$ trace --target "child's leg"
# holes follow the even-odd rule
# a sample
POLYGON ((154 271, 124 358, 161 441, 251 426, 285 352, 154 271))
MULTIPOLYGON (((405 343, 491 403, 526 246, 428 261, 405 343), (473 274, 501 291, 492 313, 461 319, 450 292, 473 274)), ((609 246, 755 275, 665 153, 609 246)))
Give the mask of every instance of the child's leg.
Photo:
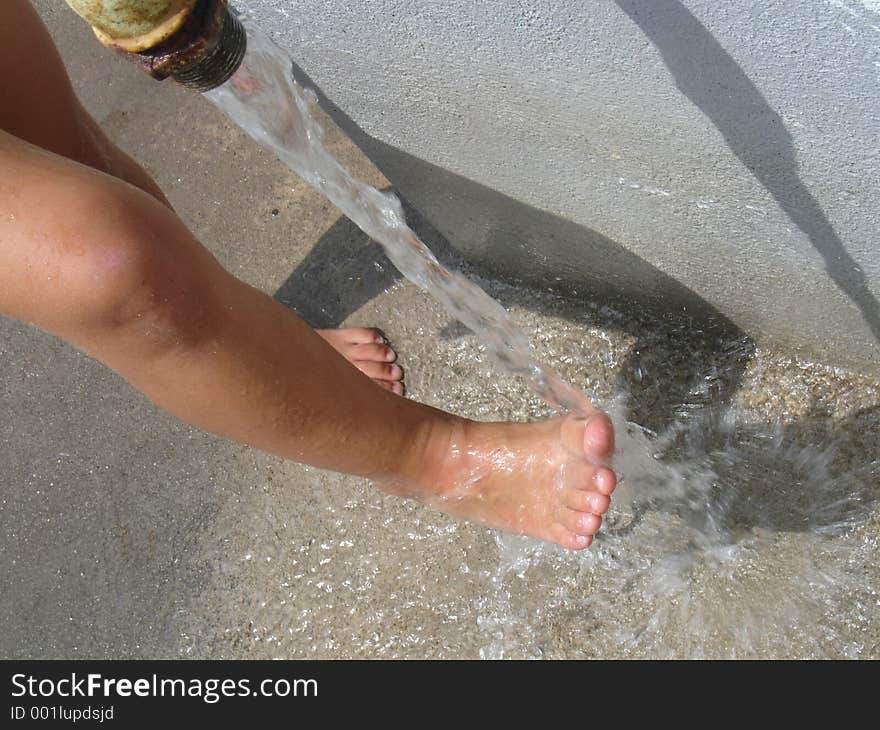
POLYGON ((595 412, 588 423, 563 418, 539 424, 477 424, 388 393, 350 365, 303 321, 275 300, 230 276, 166 206, 131 185, 0 132, 0 312, 32 323, 63 338, 101 360, 168 411, 201 428, 301 462, 369 477, 396 493, 413 496, 446 511, 496 527, 525 533, 573 548, 586 547, 597 530, 615 483, 612 471, 592 464, 611 453, 613 437, 607 417, 595 412))
MULTIPOLYGON (((36 142, 37 146, 0 130, 0 311, 54 333, 100 359, 169 412, 201 428, 301 462, 370 477, 392 492, 408 495, 459 516, 577 548, 587 547, 598 529, 616 481, 612 471, 593 464, 610 454, 614 442, 606 416, 594 412, 587 423, 568 418, 537 424, 478 424, 393 395, 360 373, 299 318, 270 297, 233 278, 189 232, 136 170, 119 174, 137 187, 109 175, 101 140, 90 146, 87 117, 83 127, 59 125, 59 114, 80 114, 65 78, 44 58, 44 65, 28 63, 15 67, 40 69, 35 79, 16 79, 6 99, 14 98, 16 107, 2 106, 1 123, 36 142), (50 97, 51 120, 29 96, 30 82, 38 95, 50 97)), ((19 21, 19 34, 34 18, 27 3, 11 0, 6 20, 19 21)), ((58 60, 37 34, 28 49, 58 60)))
POLYGON ((0 106, 0 128, 37 146, 120 178, 144 190, 167 204, 162 192, 148 174, 133 160, 109 140, 76 98, 64 67, 52 40, 36 12, 27 0, 4 0, 2 18, 0 22, 0 67, 17 71, 5 74, 0 82, 3 102, 0 106))

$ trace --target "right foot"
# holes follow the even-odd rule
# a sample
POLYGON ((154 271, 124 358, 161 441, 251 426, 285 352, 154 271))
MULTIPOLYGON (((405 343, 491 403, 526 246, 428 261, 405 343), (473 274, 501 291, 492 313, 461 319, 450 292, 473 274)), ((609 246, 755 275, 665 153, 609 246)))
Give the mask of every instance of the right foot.
POLYGON ((610 503, 610 496, 616 485, 616 475, 607 465, 614 448, 613 428, 606 414, 594 410, 585 417, 568 416, 531 424, 456 422, 436 433, 428 447, 421 479, 415 483, 384 484, 385 491, 404 496, 411 496, 436 509, 498 529, 531 536, 577 550, 590 546, 610 503))

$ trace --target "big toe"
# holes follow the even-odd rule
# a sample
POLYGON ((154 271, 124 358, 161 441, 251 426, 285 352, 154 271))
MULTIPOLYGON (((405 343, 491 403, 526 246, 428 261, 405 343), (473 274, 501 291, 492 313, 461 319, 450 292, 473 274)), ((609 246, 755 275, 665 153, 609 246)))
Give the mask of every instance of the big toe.
POLYGON ((588 421, 584 430, 583 441, 584 453, 591 458, 605 459, 613 453, 614 447, 614 436, 613 427, 610 419, 605 413, 599 412, 592 416, 588 421))

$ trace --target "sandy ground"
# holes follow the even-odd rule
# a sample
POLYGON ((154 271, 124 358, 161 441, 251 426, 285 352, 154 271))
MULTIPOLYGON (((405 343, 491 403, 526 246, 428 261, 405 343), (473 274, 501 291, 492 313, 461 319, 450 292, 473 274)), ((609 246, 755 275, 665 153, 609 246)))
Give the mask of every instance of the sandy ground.
MULTIPOLYGON (((8 658, 632 656, 880 656, 877 553, 880 386, 869 379, 763 351, 737 333, 704 333, 663 317, 626 314, 582 300, 482 281, 509 308, 547 362, 600 399, 626 392, 628 416, 659 432, 709 402, 732 401, 756 441, 783 424, 785 447, 768 460, 749 499, 770 503, 778 485, 808 485, 816 470, 859 502, 856 518, 846 531, 824 536, 786 519, 787 505, 776 504, 746 524, 754 550, 734 564, 741 573, 721 576, 706 561, 687 570, 684 585, 656 586, 658 558, 647 547, 656 524, 664 526, 655 545, 671 545, 676 515, 648 517, 630 534, 612 533, 587 555, 574 556, 498 535, 377 493, 367 482, 297 465, 199 432, 163 413, 106 368, 61 342, 18 322, 0 321, 0 354, 5 370, 0 389, 0 656, 8 658)), ((398 350, 412 397, 479 419, 534 418, 548 413, 543 405, 485 359, 478 343, 424 294, 398 279, 380 252, 329 204, 247 139, 204 100, 170 84, 160 85, 101 49, 60 3, 38 2, 84 101, 100 123, 156 177, 185 221, 234 274, 298 309, 312 323, 381 326, 398 350)), ((331 149, 358 175, 381 187, 385 180, 348 140, 331 134, 331 149)))

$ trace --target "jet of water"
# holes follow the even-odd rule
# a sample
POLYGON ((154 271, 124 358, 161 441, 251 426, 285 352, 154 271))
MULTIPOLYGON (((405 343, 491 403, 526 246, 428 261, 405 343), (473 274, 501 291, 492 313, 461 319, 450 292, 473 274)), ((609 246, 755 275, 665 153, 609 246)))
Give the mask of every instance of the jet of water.
POLYGON ((383 192, 351 176, 323 146, 323 129, 313 113, 316 99, 313 91, 304 89, 294 80, 289 56, 245 15, 242 21, 247 31, 248 47, 243 63, 230 81, 206 95, 237 124, 261 144, 267 147, 307 182, 324 195, 368 235, 381 244, 391 262, 411 281, 431 294, 458 320, 471 330, 505 369, 528 380, 535 391, 550 404, 572 413, 585 413, 589 402, 585 395, 563 380, 551 369, 535 359, 529 342, 515 326, 502 306, 465 277, 444 267, 407 224, 400 202, 393 194, 383 192))

